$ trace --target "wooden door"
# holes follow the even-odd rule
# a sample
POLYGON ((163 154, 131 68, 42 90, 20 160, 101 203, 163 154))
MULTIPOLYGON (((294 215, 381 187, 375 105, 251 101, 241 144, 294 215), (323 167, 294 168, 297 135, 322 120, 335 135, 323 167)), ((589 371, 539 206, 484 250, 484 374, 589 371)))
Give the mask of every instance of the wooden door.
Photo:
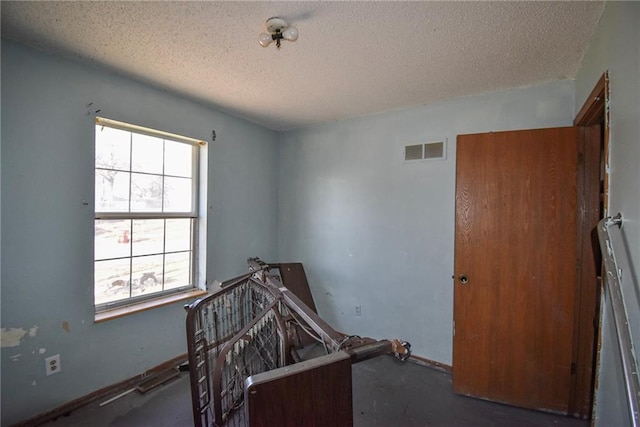
POLYGON ((457 144, 456 224, 455 235, 453 384, 454 392, 529 408, 567 412, 570 397, 576 284, 577 188, 577 128, 555 128, 458 136, 457 144))

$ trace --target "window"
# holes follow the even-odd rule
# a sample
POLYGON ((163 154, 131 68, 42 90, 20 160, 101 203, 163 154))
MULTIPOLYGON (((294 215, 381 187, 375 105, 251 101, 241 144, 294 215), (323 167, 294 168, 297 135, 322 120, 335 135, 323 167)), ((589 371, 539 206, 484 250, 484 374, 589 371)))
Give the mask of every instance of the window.
POLYGON ((97 117, 95 129, 95 213, 94 236, 94 299, 96 312, 170 294, 196 288, 196 241, 198 222, 198 153, 201 142, 188 138, 97 117))

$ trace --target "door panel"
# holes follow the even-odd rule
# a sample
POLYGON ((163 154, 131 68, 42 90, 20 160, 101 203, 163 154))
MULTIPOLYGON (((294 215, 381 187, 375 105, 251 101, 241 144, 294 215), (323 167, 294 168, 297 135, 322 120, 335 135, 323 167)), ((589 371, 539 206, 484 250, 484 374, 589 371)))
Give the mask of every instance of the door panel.
POLYGON ((577 197, 577 127, 460 135, 457 141, 456 224, 455 247, 453 384, 455 392, 530 408, 567 412, 570 393, 576 273, 577 197), (465 283, 459 278, 464 275, 469 280, 465 283))

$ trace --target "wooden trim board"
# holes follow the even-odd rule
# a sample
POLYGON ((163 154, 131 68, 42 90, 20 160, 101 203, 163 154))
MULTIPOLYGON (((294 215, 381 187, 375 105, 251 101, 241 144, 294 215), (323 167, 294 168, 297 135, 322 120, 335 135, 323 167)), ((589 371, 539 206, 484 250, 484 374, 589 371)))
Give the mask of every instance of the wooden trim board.
POLYGON ((160 364, 136 376, 100 389, 48 411, 13 425, 16 427, 32 427, 40 425, 66 415, 83 407, 99 400, 111 397, 125 390, 136 387, 140 383, 157 374, 180 365, 187 361, 187 354, 183 354, 160 364))
POLYGON ((134 304, 102 311, 95 313, 94 323, 98 323, 126 316, 145 311, 164 306, 193 298, 197 298, 201 296, 207 295, 207 290, 195 289, 193 290, 164 296, 148 300, 134 304))
POLYGON ((413 354, 409 357, 408 361, 428 368, 435 369, 452 375, 452 366, 439 362, 435 361, 419 356, 413 354))

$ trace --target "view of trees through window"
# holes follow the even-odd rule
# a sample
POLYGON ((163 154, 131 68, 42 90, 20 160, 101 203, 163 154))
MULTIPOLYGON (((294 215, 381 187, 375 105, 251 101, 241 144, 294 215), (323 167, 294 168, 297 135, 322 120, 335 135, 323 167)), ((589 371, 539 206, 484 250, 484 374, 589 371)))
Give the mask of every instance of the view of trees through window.
POLYGON ((154 136, 97 124, 95 136, 95 199, 94 290, 96 306, 166 292, 193 286, 193 259, 195 224, 195 184, 194 180, 195 146, 154 136))

